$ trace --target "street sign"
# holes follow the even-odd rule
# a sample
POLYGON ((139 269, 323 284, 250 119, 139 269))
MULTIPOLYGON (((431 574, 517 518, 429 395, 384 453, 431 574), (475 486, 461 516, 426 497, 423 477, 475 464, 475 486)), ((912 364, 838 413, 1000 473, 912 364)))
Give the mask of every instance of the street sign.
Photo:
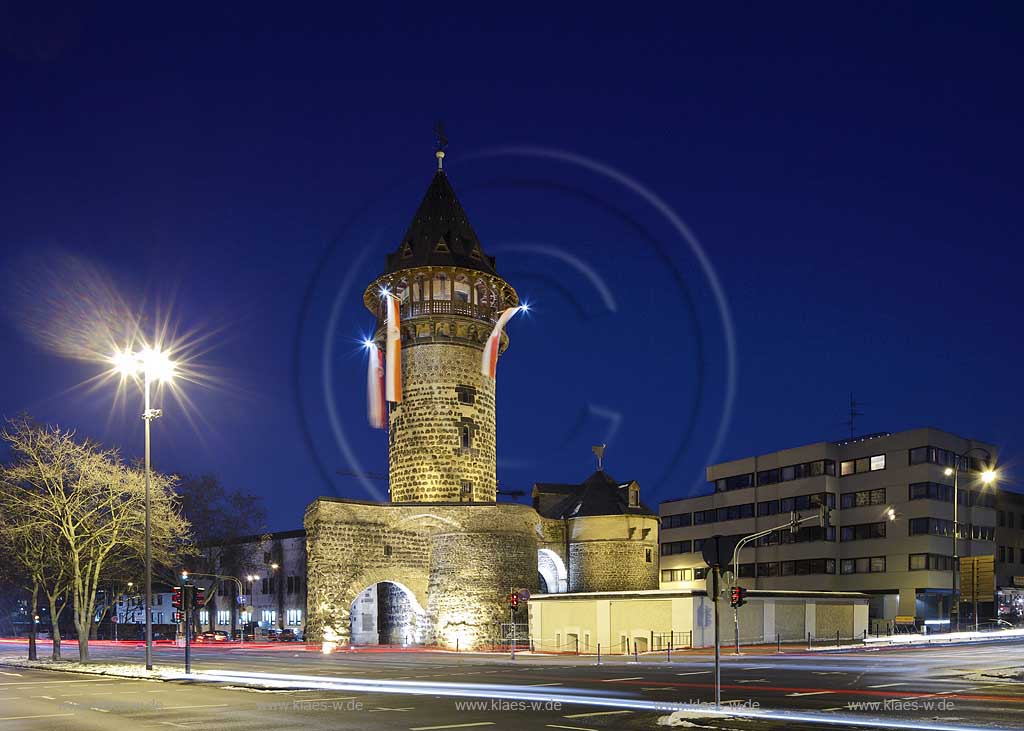
POLYGON ((530 598, 530 592, 526 589, 521 589, 518 594, 519 601, 522 603, 528 602, 530 598))
POLYGON ((112 615, 110 619, 111 623, 115 624, 118 622, 118 618, 117 615, 112 615))
POLYGON ((717 566, 723 569, 730 564, 732 559, 732 554, 738 539, 730 536, 714 535, 704 540, 702 548, 702 555, 705 562, 708 566, 717 566))
POLYGON ((236 600, 239 605, 243 605, 247 604, 249 596, 244 594, 242 595, 237 596, 236 600))

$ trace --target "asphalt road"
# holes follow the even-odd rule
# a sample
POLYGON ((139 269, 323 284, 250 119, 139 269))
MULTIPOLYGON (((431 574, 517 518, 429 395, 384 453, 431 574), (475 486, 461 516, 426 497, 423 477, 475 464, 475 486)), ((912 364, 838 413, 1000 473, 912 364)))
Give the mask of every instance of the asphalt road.
MULTIPOLYGON (((101 729, 142 728, 235 729, 399 729, 403 731, 441 731, 445 729, 564 729, 569 730, 654 729, 661 713, 621 709, 597 704, 521 705, 510 697, 519 692, 564 693, 576 690, 608 698, 674 702, 712 702, 713 693, 712 657, 695 653, 635 663, 625 658, 606 658, 600 667, 592 657, 506 657, 469 654, 406 652, 345 652, 325 655, 283 645, 272 649, 196 648, 193 653, 194 669, 281 673, 351 679, 358 682, 404 681, 399 693, 319 690, 262 692, 180 681, 166 682, 99 677, 0 666, 0 729, 101 729), (503 688, 460 699, 431 694, 437 682, 497 685, 503 688)), ((822 719, 856 715, 885 718, 894 723, 938 721, 953 726, 1024 728, 1024 683, 985 677, 985 673, 1024 665, 1024 641, 1010 643, 837 653, 731 656, 723 657, 723 702, 822 714, 822 719)), ((704 728, 814 728, 825 724, 692 719, 704 728)), ((141 663, 142 648, 94 646, 93 660, 141 663)), ((182 661, 180 648, 157 648, 155 662, 161 666, 182 661)), ((24 655, 24 646, 0 645, 0 658, 24 655)), ((50 649, 41 643, 41 656, 50 649)))

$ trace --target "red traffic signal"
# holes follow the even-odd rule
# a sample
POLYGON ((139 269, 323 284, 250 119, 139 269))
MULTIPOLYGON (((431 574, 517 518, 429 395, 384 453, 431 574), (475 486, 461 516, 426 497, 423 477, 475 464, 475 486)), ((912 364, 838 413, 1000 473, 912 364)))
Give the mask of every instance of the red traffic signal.
POLYGON ((200 587, 196 587, 195 592, 195 607, 201 607, 205 605, 206 601, 205 593, 205 589, 200 587))
POLYGON ((746 602, 745 598, 747 591, 745 588, 738 586, 734 586, 731 590, 730 605, 737 608, 743 606, 746 602))
POLYGON ((508 597, 509 601, 509 607, 514 610, 518 609, 519 601, 519 597, 517 592, 511 592, 508 597))
POLYGON ((176 609, 180 609, 182 605, 182 596, 181 587, 173 587, 172 596, 172 606, 176 609))

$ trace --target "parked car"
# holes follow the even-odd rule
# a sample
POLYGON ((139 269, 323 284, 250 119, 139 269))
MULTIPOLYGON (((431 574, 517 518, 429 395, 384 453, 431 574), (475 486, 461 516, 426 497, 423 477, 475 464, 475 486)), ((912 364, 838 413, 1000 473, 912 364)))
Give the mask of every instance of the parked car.
MULTIPOLYGON (((256 640, 256 636, 252 629, 245 631, 244 641, 249 642, 256 640)), ((233 632, 233 641, 239 641, 242 636, 242 629, 235 629, 233 632)))
POLYGON ((277 640, 283 642, 294 642, 300 639, 297 633, 294 629, 287 628, 279 631, 278 633, 277 640))
POLYGON ((228 633, 222 630, 213 630, 202 632, 196 639, 197 642, 211 642, 215 643, 220 642, 226 642, 230 640, 228 633))

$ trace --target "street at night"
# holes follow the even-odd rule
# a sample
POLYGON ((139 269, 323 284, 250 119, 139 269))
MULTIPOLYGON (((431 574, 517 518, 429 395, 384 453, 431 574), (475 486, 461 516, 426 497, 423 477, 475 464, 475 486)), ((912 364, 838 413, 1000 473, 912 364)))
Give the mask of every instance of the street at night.
MULTIPOLYGON (((671 662, 652 658, 639 663, 616 657, 604 658, 598 667, 594 657, 505 657, 468 654, 368 651, 330 655, 281 647, 272 649, 200 648, 193 651, 196 672, 224 670, 254 674, 289 674, 338 683, 379 684, 383 691, 361 690, 252 691, 228 682, 210 683, 187 681, 157 682, 5 668, 0 695, 6 702, 3 721, 14 717, 34 729, 182 727, 197 729, 264 728, 268 729, 335 728, 437 729, 485 726, 501 729, 577 728, 582 729, 650 728, 670 711, 627 710, 614 705, 618 701, 707 704, 713 700, 712 659, 707 654, 685 653, 671 662), (520 693, 551 693, 547 701, 518 701, 520 693), (588 704, 579 696, 592 695, 613 705, 588 704), (434 685, 454 695, 433 695, 434 685)), ((1024 720, 1024 699, 1018 682, 1001 677, 998 672, 1024 665, 1024 642, 885 650, 869 652, 763 653, 723 657, 723 705, 759 706, 767 712, 821 712, 823 729, 831 716, 887 716, 892 721, 962 727, 1013 728, 1024 720)), ((138 663, 141 648, 98 646, 95 655, 98 662, 138 663)), ((707 715, 694 721, 711 728, 733 728, 748 721, 707 715)), ((768 727, 817 728, 812 721, 772 719, 758 722, 768 727)), ((160 667, 182 659, 180 649, 160 648, 155 659, 160 667)), ((13 654, 4 647, 0 660, 13 654)))
POLYGON ((1024 116, 1024 3, 850 2, 486 5, 215 2, 201 5, 0 0, 0 354, 0 731, 557 729, 573 731, 901 729, 905 731, 1024 729, 1024 421, 1020 420, 1024 250, 1020 211, 1024 116))

